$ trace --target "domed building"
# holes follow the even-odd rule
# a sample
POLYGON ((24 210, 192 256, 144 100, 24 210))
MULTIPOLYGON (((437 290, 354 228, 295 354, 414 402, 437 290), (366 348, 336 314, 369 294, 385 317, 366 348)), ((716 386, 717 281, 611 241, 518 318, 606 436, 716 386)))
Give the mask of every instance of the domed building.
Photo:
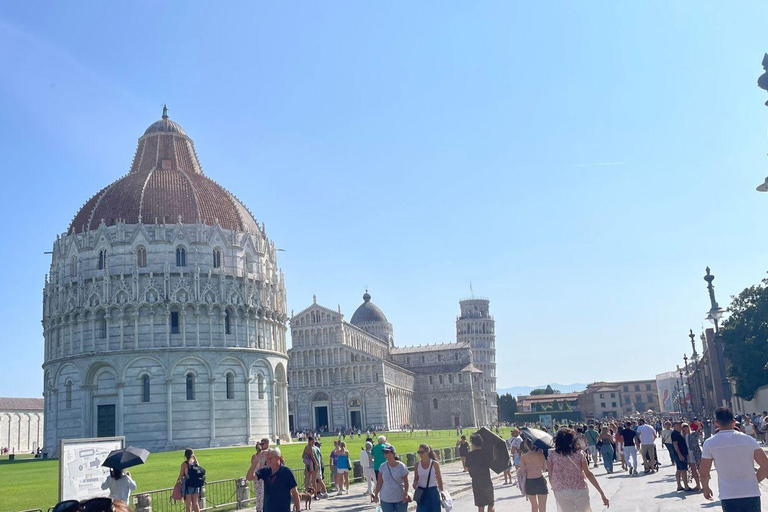
POLYGON ((395 347, 393 327, 381 309, 374 304, 367 289, 362 302, 347 323, 342 313, 319 305, 315 298, 312 305, 290 318, 292 347, 289 351, 289 422, 292 430, 335 430, 353 428, 396 429, 409 425, 443 428, 488 425, 498 421, 496 385, 495 342, 495 322, 489 311, 489 299, 472 298, 460 301, 460 315, 456 321, 456 342, 405 347, 395 347))
POLYGON ((286 296, 283 273, 278 270, 275 245, 242 202, 203 173, 193 142, 178 124, 170 120, 164 107, 162 119, 150 125, 141 136, 129 172, 88 199, 74 217, 66 232, 56 237, 43 293, 45 444, 48 453, 57 453, 59 439, 124 435, 127 443, 153 450, 245 444, 261 437, 288 439, 287 395, 286 296))

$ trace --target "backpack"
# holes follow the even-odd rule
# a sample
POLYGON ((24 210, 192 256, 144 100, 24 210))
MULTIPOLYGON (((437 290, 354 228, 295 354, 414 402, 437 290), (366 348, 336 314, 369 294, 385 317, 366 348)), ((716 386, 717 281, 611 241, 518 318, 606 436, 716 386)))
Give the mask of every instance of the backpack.
POLYGON ((187 485, 194 487, 201 487, 205 485, 205 476, 206 472, 204 468, 200 466, 196 463, 188 465, 187 480, 187 485))

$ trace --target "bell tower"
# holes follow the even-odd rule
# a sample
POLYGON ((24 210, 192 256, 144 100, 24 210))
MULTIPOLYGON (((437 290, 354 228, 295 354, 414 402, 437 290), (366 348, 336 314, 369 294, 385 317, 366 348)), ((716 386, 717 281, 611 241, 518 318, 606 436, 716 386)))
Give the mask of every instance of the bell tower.
POLYGON ((478 424, 491 424, 498 421, 498 415, 496 385, 495 336, 495 319, 489 314, 489 299, 472 297, 460 301, 460 315, 456 321, 457 343, 468 342, 472 350, 474 366, 484 373, 477 376, 477 382, 473 381, 475 394, 479 397, 479 403, 476 404, 478 413, 478 424))

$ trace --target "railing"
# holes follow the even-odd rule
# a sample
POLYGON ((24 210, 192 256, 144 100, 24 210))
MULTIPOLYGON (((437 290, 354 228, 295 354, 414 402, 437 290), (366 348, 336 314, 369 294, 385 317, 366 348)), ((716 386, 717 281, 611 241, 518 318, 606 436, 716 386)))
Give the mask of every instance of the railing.
MULTIPOLYGON (((206 510, 225 509, 229 510, 246 508, 256 499, 252 494, 252 485, 243 478, 207 482, 200 492, 200 510, 206 510)), ((173 502, 171 499, 173 488, 169 488, 135 494, 133 498, 136 512, 184 512, 185 508, 183 501, 173 502)), ((458 449, 454 446, 434 449, 440 461, 444 463, 458 459, 458 449)), ((363 481, 363 472, 359 461, 353 461, 353 467, 350 473, 350 483, 363 481)), ((418 457, 413 453, 400 454, 403 463, 411 470, 415 467, 418 457)), ((303 469, 294 469, 293 472, 299 489, 305 489, 305 473, 303 469)), ((330 467, 325 467, 323 473, 323 481, 327 489, 331 490, 332 484, 330 467)))

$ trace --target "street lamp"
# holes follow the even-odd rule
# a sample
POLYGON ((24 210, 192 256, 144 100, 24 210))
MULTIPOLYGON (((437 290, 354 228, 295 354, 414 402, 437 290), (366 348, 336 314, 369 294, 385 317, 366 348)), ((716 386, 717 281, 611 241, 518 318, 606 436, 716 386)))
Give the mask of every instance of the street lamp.
POLYGON ((731 395, 730 384, 726 372, 723 342, 719 335, 719 321, 725 312, 724 308, 720 308, 715 298, 714 289, 712 282, 715 276, 710 273, 709 267, 706 267, 706 274, 703 279, 707 282, 707 287, 709 295, 711 306, 706 319, 711 321, 714 325, 714 342, 718 358, 718 365, 721 376, 721 385, 723 397, 729 409, 731 405, 731 395))
POLYGON ((694 399, 694 395, 691 387, 690 374, 687 355, 684 352, 684 358, 683 356, 685 368, 686 381, 688 388, 688 392, 690 396, 690 408, 692 413, 696 414, 694 399))
POLYGON ((679 374, 679 378, 681 394, 681 407, 683 412, 687 413, 687 403, 685 397, 685 382, 683 377, 683 373, 678 364, 677 369, 679 374))
MULTIPOLYGON (((763 68, 766 72, 759 77, 757 81, 758 87, 764 90, 768 91, 768 54, 765 54, 763 58, 762 63, 763 68)), ((765 181, 756 188, 757 191, 762 192, 768 192, 768 177, 766 177, 765 181)), ((765 102, 766 106, 768 106, 768 102, 765 102)))
POLYGON ((702 416, 707 416, 706 405, 705 390, 704 388, 702 375, 703 369, 700 367, 695 342, 695 335, 691 328, 689 331, 689 337, 691 341, 692 349, 692 360, 694 363, 694 372, 697 377, 697 383, 700 391, 701 411, 702 416))

